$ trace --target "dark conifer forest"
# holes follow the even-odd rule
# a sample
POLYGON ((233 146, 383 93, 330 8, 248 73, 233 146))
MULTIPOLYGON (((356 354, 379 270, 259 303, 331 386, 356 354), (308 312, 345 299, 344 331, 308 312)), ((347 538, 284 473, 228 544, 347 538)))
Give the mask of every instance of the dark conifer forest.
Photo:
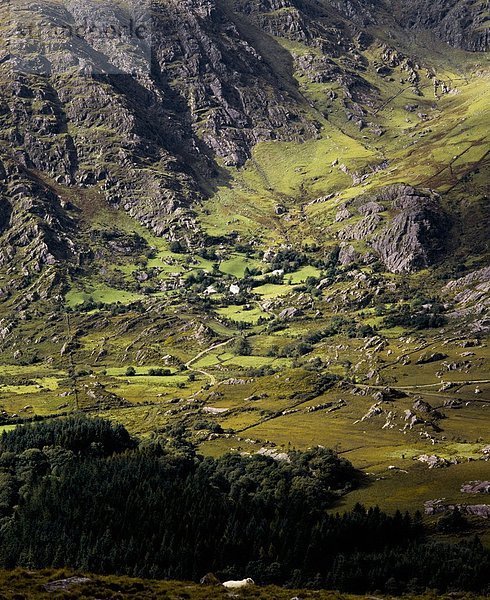
POLYGON ((357 592, 380 590, 392 593, 413 592, 434 588, 443 591, 458 589, 481 591, 489 590, 490 557, 477 538, 454 544, 430 541, 430 535, 419 514, 386 514, 375 508, 367 510, 358 504, 353 510, 339 515, 334 508, 341 494, 361 483, 360 475, 348 461, 321 446, 304 452, 291 452, 288 460, 278 461, 266 456, 229 454, 217 459, 199 457, 190 446, 183 444, 170 450, 165 440, 135 441, 123 427, 101 419, 78 416, 28 425, 3 434, 0 449, 0 564, 4 567, 68 567, 94 572, 157 578, 198 579, 210 571, 221 577, 251 576, 257 583, 326 588, 357 592))

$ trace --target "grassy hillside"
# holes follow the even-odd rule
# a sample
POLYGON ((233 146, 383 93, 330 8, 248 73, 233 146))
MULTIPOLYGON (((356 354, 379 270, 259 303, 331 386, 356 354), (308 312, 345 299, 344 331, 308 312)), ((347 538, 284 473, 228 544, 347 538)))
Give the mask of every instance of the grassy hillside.
MULTIPOLYGON (((211 598, 229 598, 230 592, 216 586, 202 586, 189 582, 154 581, 119 577, 104 577, 87 574, 72 573, 61 570, 48 570, 37 572, 22 570, 0 572, 0 591, 6 599, 20 598, 31 600, 85 598, 94 600, 103 597, 109 599, 130 598, 136 600, 147 600, 155 598, 165 598, 169 600, 207 600, 211 598), (87 580, 81 584, 69 580, 73 577, 87 580), (61 582, 54 586, 54 582, 61 582)), ((362 596, 325 591, 287 590, 273 586, 265 587, 252 586, 248 589, 235 592, 237 598, 252 598, 260 600, 288 600, 295 596, 308 600, 369 600, 373 596, 362 596)), ((428 592, 424 595, 403 596, 410 600, 431 600, 437 596, 428 592)), ((468 594, 463 597, 468 600, 480 600, 480 596, 468 594)), ((396 596, 378 596, 387 600, 395 600, 396 596)), ((438 598, 450 598, 452 595, 437 595, 438 598)))

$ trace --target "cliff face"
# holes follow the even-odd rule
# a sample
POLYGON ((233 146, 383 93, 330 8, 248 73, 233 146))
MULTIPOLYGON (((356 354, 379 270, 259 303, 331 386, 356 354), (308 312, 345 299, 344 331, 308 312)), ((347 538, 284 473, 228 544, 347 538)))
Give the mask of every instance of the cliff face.
MULTIPOLYGON (((292 78, 286 83, 278 81, 278 75, 270 63, 270 57, 264 57, 253 33, 234 19, 234 15, 217 3, 188 1, 155 4, 153 15, 153 40, 155 66, 162 77, 168 81, 174 93, 181 99, 187 122, 211 154, 223 160, 226 165, 242 165, 249 156, 250 148, 258 142, 272 139, 301 141, 315 135, 315 126, 304 118, 298 105, 298 99, 287 90, 287 84, 294 89, 292 78)), ((280 52, 278 45, 270 41, 272 51, 280 52)))
POLYGON ((471 51, 487 51, 489 44, 489 19, 487 3, 483 0, 412 0, 408 2, 397 0, 349 0, 345 1, 331 0, 322 0, 315 2, 300 0, 234 0, 235 9, 248 15, 259 25, 267 31, 275 35, 286 35, 296 39, 307 40, 317 36, 322 31, 323 41, 335 48, 337 41, 342 48, 342 36, 339 32, 345 31, 346 24, 352 28, 365 30, 371 26, 391 28, 397 26, 408 31, 425 30, 452 46, 471 51), (327 16, 330 21, 325 28, 321 21, 327 16))
POLYGON ((404 3, 392 2, 400 12, 400 22, 403 27, 409 30, 423 29, 434 33, 442 40, 455 47, 471 51, 487 51, 489 47, 489 29, 490 25, 487 2, 480 0, 416 0, 404 3))
POLYGON ((75 231, 74 221, 53 189, 34 178, 29 176, 20 168, 12 164, 5 164, 0 161, 0 231, 2 242, 0 253, 0 266, 8 266, 21 257, 21 274, 40 273, 43 267, 70 260, 73 256, 75 245, 73 238, 75 231))

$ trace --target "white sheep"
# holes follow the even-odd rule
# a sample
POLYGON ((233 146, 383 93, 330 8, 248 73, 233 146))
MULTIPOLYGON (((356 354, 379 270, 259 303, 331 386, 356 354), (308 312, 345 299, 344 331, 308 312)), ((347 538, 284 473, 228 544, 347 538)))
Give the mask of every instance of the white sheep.
POLYGON ((250 578, 245 578, 247 579, 239 580, 232 580, 224 582, 222 585, 228 589, 236 589, 248 586, 249 585, 254 585, 254 581, 250 578))

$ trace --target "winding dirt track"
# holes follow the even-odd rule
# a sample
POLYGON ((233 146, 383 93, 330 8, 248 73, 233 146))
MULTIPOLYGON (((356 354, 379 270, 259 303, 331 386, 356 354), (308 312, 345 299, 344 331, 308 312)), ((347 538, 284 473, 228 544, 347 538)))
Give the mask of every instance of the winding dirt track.
POLYGON ((214 375, 202 369, 192 368, 192 364, 201 358, 201 357, 215 349, 226 345, 235 339, 231 338, 226 341, 214 344, 199 353, 187 362, 185 365, 189 370, 200 373, 204 375, 210 379, 211 385, 216 385, 217 381, 214 375))

